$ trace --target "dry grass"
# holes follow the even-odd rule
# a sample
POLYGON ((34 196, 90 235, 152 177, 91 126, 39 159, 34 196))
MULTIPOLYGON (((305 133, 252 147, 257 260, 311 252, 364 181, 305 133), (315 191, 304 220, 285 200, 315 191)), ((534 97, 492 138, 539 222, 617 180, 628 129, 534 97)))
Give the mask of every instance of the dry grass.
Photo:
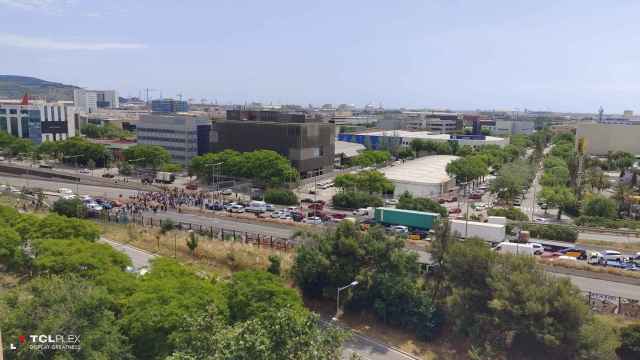
POLYGON ((7 273, 0 271, 0 294, 5 291, 13 288, 19 284, 20 282, 20 278, 12 274, 7 273))
POLYGON ((550 259, 538 258, 539 262, 544 265, 573 269, 592 272, 597 273, 614 275, 640 279, 640 273, 611 267, 597 266, 588 264, 585 262, 565 260, 554 259, 550 259))
POLYGON ((158 228, 142 227, 138 225, 101 224, 104 237, 117 242, 130 244, 139 248, 168 257, 174 257, 174 243, 175 245, 175 254, 180 261, 186 262, 226 276, 234 272, 249 269, 266 269, 270 263, 268 259, 270 255, 278 255, 281 259, 281 270, 284 274, 291 268, 293 261, 293 251, 286 253, 278 250, 230 241, 224 241, 216 239, 212 240, 209 236, 198 236, 199 241, 194 257, 187 246, 188 232, 175 230, 162 234, 158 228))
POLYGON ((640 243, 638 242, 633 243, 619 242, 613 242, 598 240, 578 240, 575 244, 589 245, 605 247, 608 249, 620 251, 624 252, 627 251, 635 251, 640 252, 640 243))

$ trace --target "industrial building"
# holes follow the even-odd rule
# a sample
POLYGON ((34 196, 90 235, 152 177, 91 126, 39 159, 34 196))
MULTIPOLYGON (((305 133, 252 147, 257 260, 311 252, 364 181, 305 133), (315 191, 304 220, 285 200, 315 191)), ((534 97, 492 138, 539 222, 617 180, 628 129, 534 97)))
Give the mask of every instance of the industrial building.
POLYGON ((74 89, 74 104, 79 112, 91 113, 95 112, 100 108, 108 108, 113 109, 119 107, 119 97, 117 91, 113 90, 96 90, 74 89))
POLYGON ((192 116, 185 114, 177 115, 155 114, 147 114, 140 116, 136 129, 138 144, 155 145, 163 147, 170 153, 174 162, 184 164, 188 164, 194 156, 201 155, 209 151, 211 124, 210 120, 205 117, 192 116))
POLYGON ((376 150, 394 148, 402 146, 409 146, 414 139, 419 139, 427 141, 444 142, 456 142, 461 146, 467 145, 471 146, 496 145, 503 147, 509 144, 508 139, 496 137, 479 135, 461 135, 435 134, 431 132, 423 131, 414 131, 397 130, 393 131, 375 131, 355 133, 343 133, 338 135, 338 140, 357 143, 365 145, 369 149, 376 150))
POLYGON ((635 125, 615 124, 593 123, 578 123, 576 129, 576 139, 585 138, 585 153, 591 155, 606 155, 610 152, 622 151, 631 153, 637 156, 640 156, 640 126, 635 125))
POLYGON ((507 120, 496 120, 494 129, 492 131, 493 134, 498 135, 503 135, 507 136, 519 134, 529 135, 535 133, 535 122, 533 121, 517 120, 519 121, 507 120))
POLYGON ((213 124, 211 135, 211 151, 222 151, 226 149, 231 149, 242 152, 248 152, 263 149, 275 151, 288 159, 304 178, 333 168, 335 157, 335 126, 331 124, 312 121, 303 114, 274 111, 258 111, 228 110, 226 121, 219 121, 213 124))
POLYGON ((151 111, 155 113, 168 113, 189 112, 189 105, 186 101, 170 99, 169 98, 162 99, 152 100, 151 105, 151 111))
POLYGON ((443 155, 436 155, 434 156, 428 156, 408 161, 396 166, 387 167, 381 170, 385 175, 395 186, 394 197, 398 197, 406 191, 417 197, 431 197, 438 196, 447 192, 455 187, 455 178, 450 177, 446 171, 446 165, 459 158, 457 156, 443 155))
POLYGON ((32 140, 35 144, 39 144, 45 141, 53 141, 64 140, 76 135, 78 127, 78 122, 76 109, 71 102, 48 102, 41 100, 30 100, 26 96, 21 100, 0 100, 0 131, 6 132, 14 136, 32 140))
POLYGON ((445 133, 462 132, 464 123, 463 120, 463 115, 458 113, 423 111, 392 111, 385 112, 383 117, 378 123, 379 127, 386 130, 423 130, 441 134, 445 133))
POLYGON ((367 148, 363 145, 355 143, 340 141, 335 141, 335 157, 334 166, 339 167, 343 165, 347 161, 359 155, 363 151, 367 148))

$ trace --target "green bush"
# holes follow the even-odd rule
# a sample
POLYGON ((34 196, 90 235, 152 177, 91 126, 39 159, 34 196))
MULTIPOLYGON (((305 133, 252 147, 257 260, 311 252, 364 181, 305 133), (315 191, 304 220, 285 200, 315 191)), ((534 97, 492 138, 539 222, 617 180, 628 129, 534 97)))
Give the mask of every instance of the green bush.
POLYGON ((617 206, 615 201, 611 199, 605 197, 601 195, 594 195, 588 197, 585 202, 583 206, 583 211, 584 215, 588 216, 609 218, 614 219, 617 215, 617 206))
POLYGON ((575 224, 579 226, 597 227, 601 227, 613 229, 623 228, 634 229, 640 229, 640 221, 634 220, 614 219, 610 219, 601 217, 587 216, 581 216, 575 219, 575 224))
POLYGON ((621 341, 621 345, 618 351, 619 356, 623 359, 640 359, 640 324, 632 324, 621 329, 620 336, 621 341))
POLYGON ((396 208, 401 209, 420 211, 432 212, 440 214, 443 218, 448 216, 448 212, 447 208, 441 205, 437 202, 431 199, 419 197, 415 198, 408 192, 404 192, 401 196, 397 205, 396 204, 396 208))
POLYGON ((161 227, 160 231, 163 235, 164 234, 176 228, 176 223, 171 219, 165 219, 165 220, 161 222, 161 227))
POLYGON ((292 191, 285 189, 270 189, 265 192, 264 196, 264 200, 269 203, 281 205, 298 205, 298 199, 296 195, 292 191))
POLYGON ((67 217, 86 218, 87 216, 87 210, 83 203, 80 199, 63 199, 61 198, 54 202, 52 207, 52 211, 60 215, 67 216, 67 217))
POLYGON ((488 210, 488 216, 500 216, 505 217, 510 220, 517 221, 529 221, 529 217, 518 208, 511 207, 509 208, 492 208, 488 210))
POLYGON ((567 242, 573 242, 577 241, 578 233, 576 226, 553 224, 542 225, 532 224, 524 224, 524 230, 530 231, 530 236, 533 238, 538 238, 542 239, 562 241, 567 242))
POLYGON ((346 209, 354 209, 368 207, 378 207, 383 206, 383 202, 382 198, 378 196, 372 195, 362 192, 340 192, 333 196, 333 206, 337 208, 346 209))

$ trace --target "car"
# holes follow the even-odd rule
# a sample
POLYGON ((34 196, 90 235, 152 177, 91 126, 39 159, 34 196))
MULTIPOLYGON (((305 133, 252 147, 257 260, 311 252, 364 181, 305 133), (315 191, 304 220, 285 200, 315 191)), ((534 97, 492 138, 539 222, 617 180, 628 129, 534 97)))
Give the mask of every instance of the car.
POLYGON ((65 200, 72 200, 76 198, 76 195, 72 194, 64 194, 66 195, 62 195, 61 198, 65 200))
POLYGON ((341 220, 346 218, 347 216, 346 214, 340 213, 335 213, 331 214, 331 216, 333 219, 339 219, 341 220))
POLYGON ((352 215, 368 216, 369 214, 369 210, 366 208, 360 208, 358 209, 353 211, 352 215))
POLYGON ((323 210, 324 205, 319 203, 313 203, 308 206, 308 209, 317 210, 319 211, 323 210))
POLYGON ((410 231, 409 230, 407 226, 399 225, 394 225, 389 228, 390 231, 400 234, 406 234, 410 231))
POLYGON ((622 261, 622 255, 619 251, 611 250, 605 250, 602 254, 605 261, 618 261, 618 262, 622 261))
POLYGON ((547 219, 543 218, 535 218, 534 221, 534 223, 539 224, 546 224, 548 223, 547 219))
POLYGON ((299 201, 302 203, 313 203, 314 201, 313 199, 309 198, 303 198, 303 199, 299 201))
POLYGON ((48 164, 41 164, 37 167, 45 169, 51 169, 54 167, 48 164))
POLYGON ((286 207, 286 212, 293 212, 298 211, 298 208, 296 207, 288 207, 287 209, 286 207))
POLYGON ((222 194, 225 195, 232 195, 233 193, 232 189, 228 188, 223 190, 222 189, 222 194))
POLYGON ((469 195, 469 199, 474 200, 478 200, 482 199, 482 195, 481 194, 477 194, 473 193, 469 195))
POLYGON ((15 187, 12 186, 9 188, 12 193, 20 193, 21 191, 21 190, 15 187))
POLYGON ((71 189, 65 188, 59 188, 57 191, 58 193, 63 194, 73 194, 73 191, 71 189))
POLYGON ((114 174, 108 173, 104 173, 102 176, 102 177, 107 178, 114 178, 115 176, 114 174))
POLYGON ((230 206, 230 212, 235 213, 243 213, 245 212, 245 208, 241 205, 237 204, 230 206))
POLYGON ((457 214, 462 212, 463 211, 459 208, 453 208, 448 210, 449 214, 457 214))
POLYGON ((457 202, 458 200, 458 198, 454 196, 447 200, 447 202, 457 202))
POLYGON ((548 209, 548 205, 546 203, 542 203, 544 204, 540 205, 540 208, 544 210, 547 210, 548 209))
POLYGON ((447 200, 443 198, 439 198, 438 201, 439 204, 444 204, 446 201, 447 200))
POLYGON ((561 253, 565 256, 573 257, 579 260, 586 260, 588 256, 587 251, 583 249, 579 249, 571 247, 569 248, 563 249, 559 251, 561 253))
POLYGON ((78 171, 81 173, 84 174, 89 174, 92 172, 89 169, 85 168, 78 171))
POLYGON ((293 220, 292 216, 288 213, 286 212, 282 212, 279 218, 279 219, 284 220, 293 220))
POLYGON ((544 252, 544 248, 542 244, 536 243, 528 243, 531 244, 534 249, 534 254, 537 255, 542 255, 544 252))
POLYGON ((196 190, 198 189, 198 185, 195 183, 189 183, 184 187, 188 190, 196 190))
POLYGON ((269 203, 265 204, 266 211, 270 212, 275 211, 275 208, 273 204, 267 204, 269 203))
POLYGON ((280 218, 284 212, 276 210, 276 211, 271 212, 270 217, 273 218, 280 218))
POLYGON ((386 199, 385 202, 386 205, 397 205, 399 201, 397 200, 399 199, 386 199))
POLYGON ((303 222, 307 224, 313 224, 318 225, 322 224, 322 220, 320 217, 314 216, 315 217, 310 217, 303 219, 303 222))
POLYGON ((522 204, 520 199, 517 199, 513 201, 513 206, 521 206, 521 204, 522 204))
POLYGON ((95 211, 99 211, 103 210, 103 207, 100 205, 94 202, 90 202, 86 204, 87 209, 95 211))

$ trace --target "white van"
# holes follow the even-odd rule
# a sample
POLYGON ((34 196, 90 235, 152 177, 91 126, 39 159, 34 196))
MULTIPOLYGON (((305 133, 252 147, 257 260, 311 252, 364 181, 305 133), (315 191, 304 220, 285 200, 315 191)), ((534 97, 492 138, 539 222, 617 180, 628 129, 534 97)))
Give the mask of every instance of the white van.
POLYGON ((604 258, 605 261, 622 261, 622 255, 620 252, 612 250, 605 250, 602 254, 604 258))
POLYGON ((536 254, 536 250, 532 244, 527 244, 507 242, 502 242, 494 248, 495 251, 504 254, 525 255, 532 256, 536 254))
POLYGON ((250 201, 249 206, 245 208, 245 211, 249 212, 258 213, 263 213, 267 211, 267 206, 266 202, 262 201, 250 201))

